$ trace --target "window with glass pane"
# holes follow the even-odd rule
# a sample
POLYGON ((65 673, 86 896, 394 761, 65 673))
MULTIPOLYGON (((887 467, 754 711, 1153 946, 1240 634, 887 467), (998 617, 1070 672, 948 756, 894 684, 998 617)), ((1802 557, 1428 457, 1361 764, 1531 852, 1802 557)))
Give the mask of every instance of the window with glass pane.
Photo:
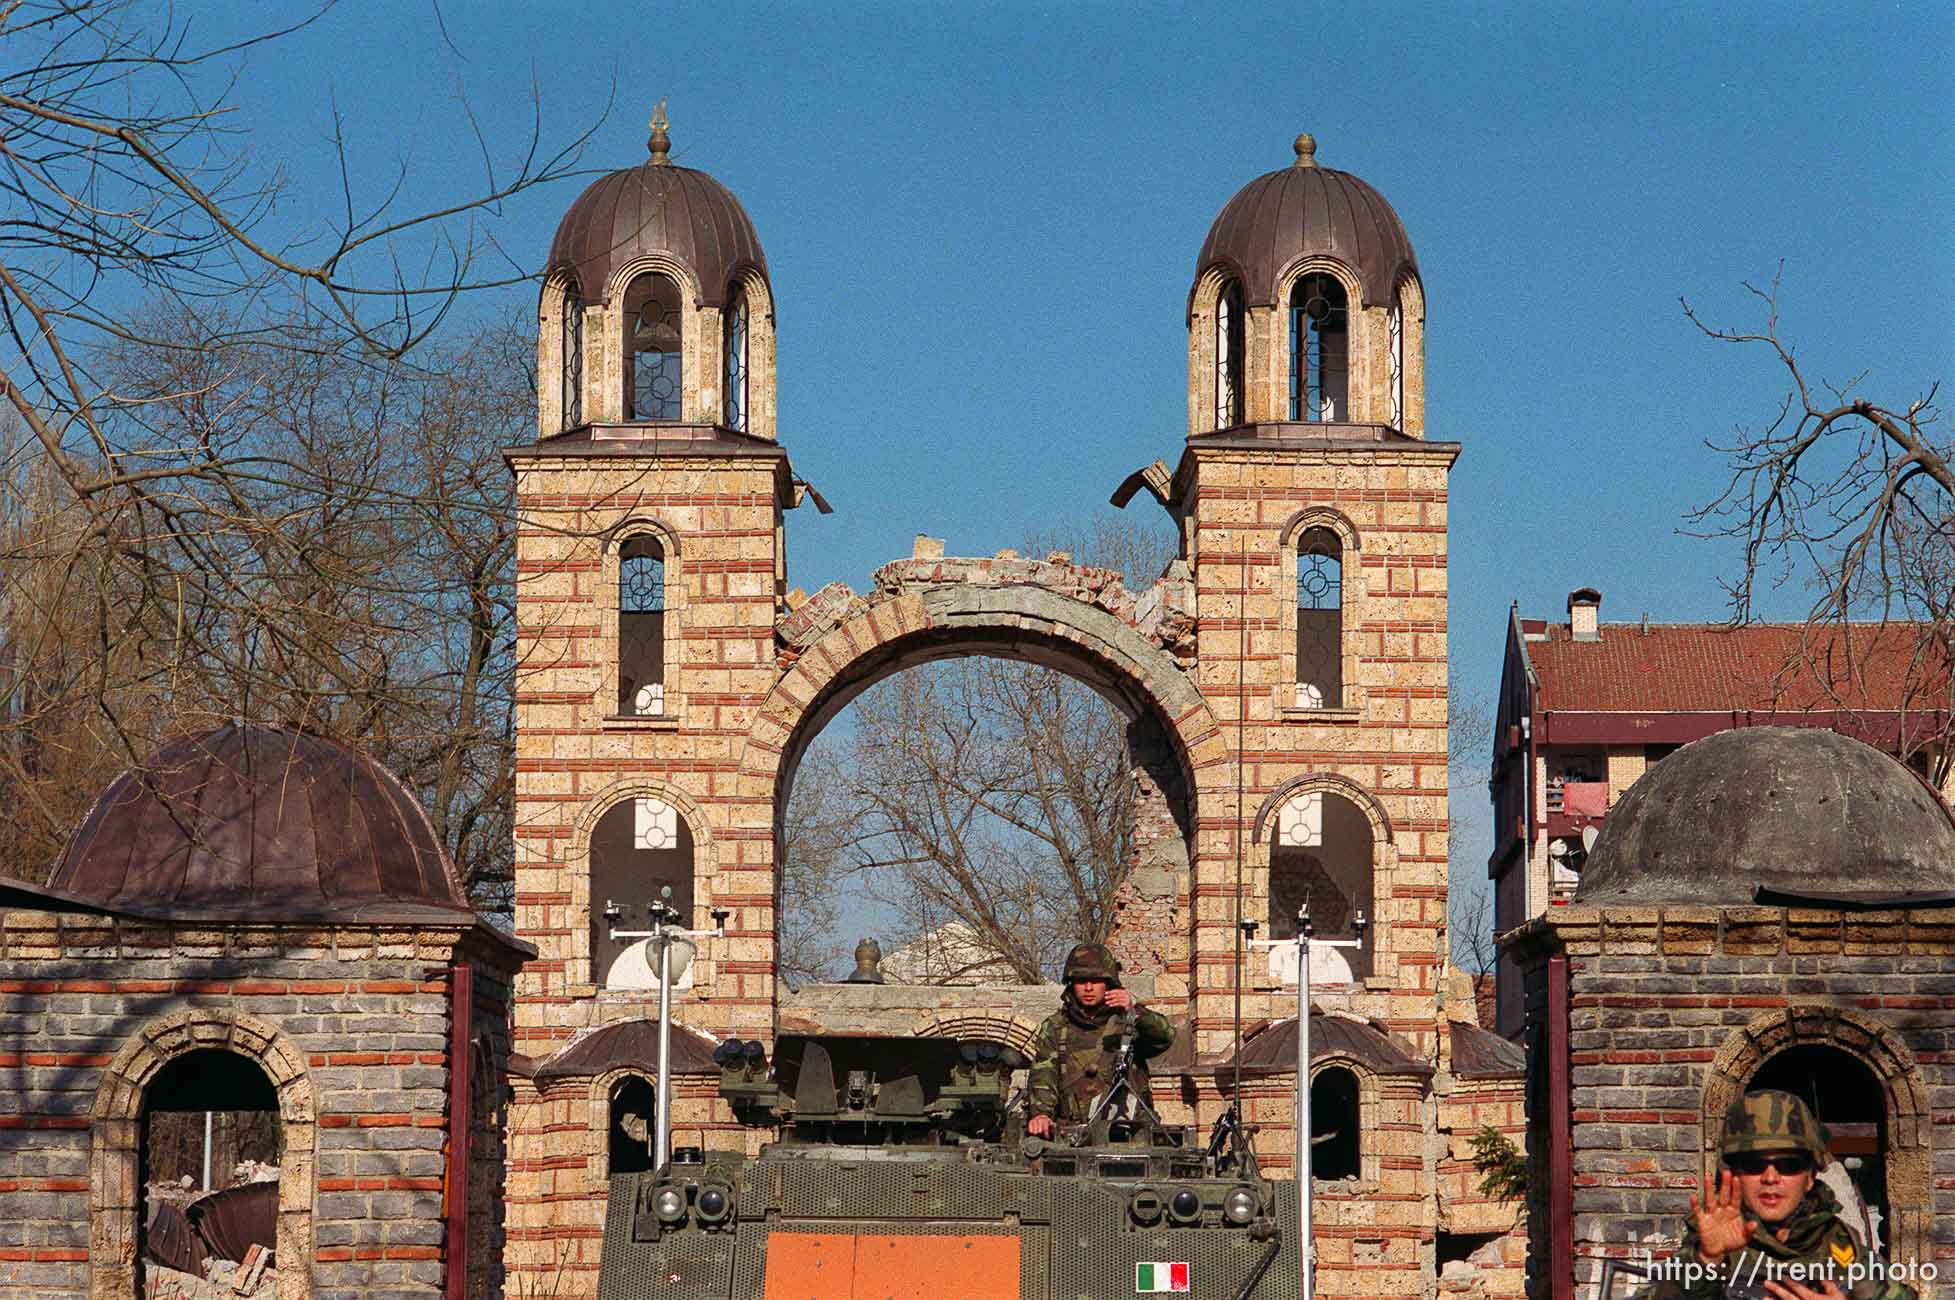
POLYGON ((1341 543, 1336 533, 1324 527, 1306 530, 1299 542, 1297 560, 1296 662, 1296 706, 1302 708, 1341 708, 1342 684, 1342 622, 1341 543))
POLYGON ((662 550, 653 537, 642 536, 629 539, 621 549, 618 624, 619 715, 659 716, 665 713, 665 677, 664 652, 666 607, 665 564, 662 550))
POLYGON ((1390 425, 1396 429, 1403 429, 1404 388, 1404 354, 1403 313, 1401 307, 1394 305, 1389 320, 1390 342, 1389 356, 1390 362, 1390 425))
POLYGON ((1301 277, 1293 286, 1290 303, 1291 365, 1290 386, 1290 419, 1307 422, 1341 422, 1350 420, 1348 392, 1348 314, 1344 287, 1334 276, 1319 273, 1301 277))
POLYGON ((624 306, 626 337, 626 419, 637 421, 676 421, 682 418, 682 318, 679 285, 669 276, 648 272, 635 277, 626 291, 624 306))
POLYGON ((726 427, 743 433, 747 428, 748 384, 748 307, 745 292, 735 294, 727 315, 725 350, 725 377, 726 427))
POLYGON ((1244 314, 1242 290, 1239 283, 1230 281, 1218 296, 1216 322, 1216 393, 1215 414, 1216 428, 1228 428, 1244 423, 1244 314))
POLYGON ((573 282, 566 289, 564 297, 561 340, 562 346, 562 394, 563 426, 566 430, 583 424, 582 405, 584 369, 583 324, 583 305, 576 286, 573 282))

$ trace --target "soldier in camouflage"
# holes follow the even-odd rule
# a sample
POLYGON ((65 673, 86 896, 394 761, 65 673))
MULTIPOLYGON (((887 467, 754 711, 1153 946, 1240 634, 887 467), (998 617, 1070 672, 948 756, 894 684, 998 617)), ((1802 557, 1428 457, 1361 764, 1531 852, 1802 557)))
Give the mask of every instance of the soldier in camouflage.
POLYGON ((1651 1300, 1719 1300, 1726 1295, 1792 1300, 1915 1300, 1914 1290, 1898 1282, 1869 1275, 1871 1265, 1840 1215, 1840 1204, 1816 1173, 1828 1158, 1819 1125, 1800 1098, 1782 1091, 1760 1090, 1743 1095, 1727 1110, 1721 1153, 1725 1167, 1714 1190, 1709 1182, 1690 1201, 1690 1220, 1676 1258, 1702 1266, 1690 1283, 1666 1278, 1651 1290, 1651 1300))
POLYGON ((1173 1042, 1174 1030, 1163 1015, 1140 1007, 1119 983, 1118 966, 1104 944, 1082 943, 1070 950, 1063 969, 1066 986, 1061 1009, 1043 1022, 1034 1036, 1028 1087, 1028 1135, 1049 1138, 1057 1125, 1085 1123, 1097 1097, 1106 1091, 1117 1061, 1121 1035, 1117 1017, 1127 1013, 1133 1017, 1134 1051, 1128 1078, 1138 1097, 1151 1104, 1145 1060, 1167 1049, 1173 1042))

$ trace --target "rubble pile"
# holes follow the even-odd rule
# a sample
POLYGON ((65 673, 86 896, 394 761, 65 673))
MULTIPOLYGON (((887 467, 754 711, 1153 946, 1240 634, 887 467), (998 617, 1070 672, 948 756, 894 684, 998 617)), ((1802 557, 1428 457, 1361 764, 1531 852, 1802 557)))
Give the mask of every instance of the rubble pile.
POLYGON ((274 1262, 279 1167, 246 1160, 234 1169, 231 1187, 211 1192, 198 1191, 190 1178, 147 1185, 150 1211, 144 1237, 143 1300, 271 1300, 276 1295, 278 1277, 274 1262))

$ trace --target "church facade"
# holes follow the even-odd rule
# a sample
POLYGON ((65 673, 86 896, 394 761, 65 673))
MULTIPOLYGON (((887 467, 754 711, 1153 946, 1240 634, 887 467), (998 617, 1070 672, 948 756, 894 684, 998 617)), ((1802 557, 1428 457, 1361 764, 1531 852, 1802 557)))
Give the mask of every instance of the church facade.
POLYGON ((52 882, 5 885, 4 1011, 25 1041, 0 1078, 0 1298, 136 1296, 153 1212, 140 1135, 201 1100, 183 1080, 207 1065, 236 1080, 234 1102, 276 1113, 278 1297, 592 1296, 611 1173, 643 1158, 654 1087, 658 974, 618 931, 644 930, 649 905, 668 898, 704 934, 672 981, 674 1144, 715 1148, 757 1144, 716 1096, 715 1042, 813 1030, 1027 1041, 1055 990, 1002 984, 784 987, 775 963, 784 811, 806 747, 859 691, 906 668, 951 656, 995 654, 1047 664, 1091 683, 1128 715, 1138 813, 1112 944, 1131 988, 1178 1025, 1178 1045, 1153 1071, 1166 1120, 1208 1126, 1239 1095, 1264 1167, 1283 1177, 1294 1149, 1296 950, 1243 944, 1292 934, 1306 896, 1318 938, 1364 938, 1311 958, 1319 1289, 1351 1296, 1520 1293, 1524 1245, 1513 1204, 1481 1193, 1469 1143, 1486 1128, 1523 1135, 1519 1051, 1476 1026, 1470 990, 1447 966, 1447 482, 1460 445, 1425 436, 1423 286, 1409 236, 1389 202, 1357 176, 1319 164, 1312 138, 1224 203, 1196 257, 1187 301, 1187 438, 1120 484, 1115 503, 1168 512, 1179 554, 1146 590, 1064 556, 950 555, 927 537, 877 571, 868 590, 790 591, 788 513, 823 502, 794 472, 778 417, 773 288, 755 222, 714 177, 673 163, 662 124, 644 162, 597 180, 563 216, 538 304, 538 437, 507 452, 518 516, 514 934, 481 924, 401 786, 351 753, 279 728, 238 727, 182 743, 105 794, 52 882), (294 773, 319 796, 291 815, 294 773))
POLYGON ((1122 483, 1114 502, 1169 512, 1179 555, 1149 590, 1056 556, 949 556, 930 538, 878 570, 867 593, 834 584, 805 599, 789 590, 787 512, 821 501, 794 473, 777 413, 772 289, 756 227, 733 195, 707 174, 673 164, 659 132, 647 162, 598 181, 569 209, 553 245, 539 316, 539 440, 511 452, 520 528, 516 932, 539 950, 516 980, 509 1180, 511 1277, 591 1279, 596 1267, 613 1111, 649 1064, 613 1048, 656 1012, 656 980, 607 945, 607 903, 634 929, 664 889, 703 927, 723 913, 725 935, 704 938, 673 995, 703 1072, 674 1082, 675 1143, 710 1146, 748 1141, 712 1096, 709 1040, 794 1029, 1027 1039, 1052 991, 1006 987, 785 990, 773 961, 784 814, 800 755, 835 713, 876 680, 948 655, 1001 654, 1061 668, 1121 703, 1136 736, 1137 848, 1112 941, 1132 988, 1180 1024, 1180 1047, 1155 1071, 1173 1121, 1209 1124, 1229 1101, 1237 992, 1253 1034, 1243 1048, 1244 1103, 1269 1166, 1291 1166, 1295 950, 1237 949, 1244 920, 1280 939, 1307 894, 1318 938, 1350 937, 1360 913, 1370 922, 1361 949, 1313 959, 1314 1006, 1339 1032, 1320 1036, 1321 1116, 1344 1114, 1359 1136, 1348 1165, 1320 1184, 1316 1228, 1328 1288, 1365 1295, 1429 1293, 1447 1260, 1480 1248, 1494 1290, 1518 1288, 1514 1207, 1481 1195, 1465 1144, 1486 1124, 1519 1135, 1519 1056, 1472 1024, 1471 1000, 1447 983, 1447 478, 1460 447, 1424 436, 1424 294, 1410 239, 1389 202, 1356 176, 1318 164, 1312 138, 1298 137, 1292 164, 1253 180, 1224 205, 1197 257, 1187 305, 1188 433, 1173 467, 1158 459, 1122 483))

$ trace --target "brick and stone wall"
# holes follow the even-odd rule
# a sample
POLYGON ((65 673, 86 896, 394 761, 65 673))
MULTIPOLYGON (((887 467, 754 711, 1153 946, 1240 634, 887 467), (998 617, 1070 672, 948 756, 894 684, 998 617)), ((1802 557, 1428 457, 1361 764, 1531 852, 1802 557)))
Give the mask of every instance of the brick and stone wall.
MULTIPOLYGON (((0 914, 0 1013, 9 1048, 0 1058, 0 1297, 15 1300, 133 1295, 142 1085, 182 1051, 219 1047, 255 1061, 273 1085, 281 1111, 279 1295, 338 1300, 425 1297, 440 1294, 444 1275, 443 1193, 447 1126, 450 964, 465 931, 251 926, 191 928, 18 911, 0 914)), ((487 1277, 497 1266, 492 1232, 485 1239, 487 1277)))
MULTIPOLYGON (((1842 912, 1816 909, 1568 906, 1535 920, 1512 942, 1525 963, 1530 1015, 1538 1025, 1546 1014, 1546 958, 1556 951, 1568 955, 1574 1234, 1578 1296, 1593 1296, 1600 1260, 1675 1246, 1691 1192, 1715 1169, 1724 1109, 1773 1055, 1796 1046, 1834 1048, 1864 1065, 1881 1086, 1891 1258, 1935 1263, 1946 1275, 1955 1258, 1955 1125, 1955 912, 1842 912)), ((1530 1187, 1530 1294, 1546 1296, 1545 1228, 1553 1209, 1548 1187, 1530 1187)), ((1545 1170, 1537 1160, 1529 1175, 1545 1184, 1545 1170)), ((1544 1114, 1533 1117, 1536 1133, 1546 1132, 1544 1114)), ((1545 1082, 1535 1095, 1545 1110, 1545 1082)))

